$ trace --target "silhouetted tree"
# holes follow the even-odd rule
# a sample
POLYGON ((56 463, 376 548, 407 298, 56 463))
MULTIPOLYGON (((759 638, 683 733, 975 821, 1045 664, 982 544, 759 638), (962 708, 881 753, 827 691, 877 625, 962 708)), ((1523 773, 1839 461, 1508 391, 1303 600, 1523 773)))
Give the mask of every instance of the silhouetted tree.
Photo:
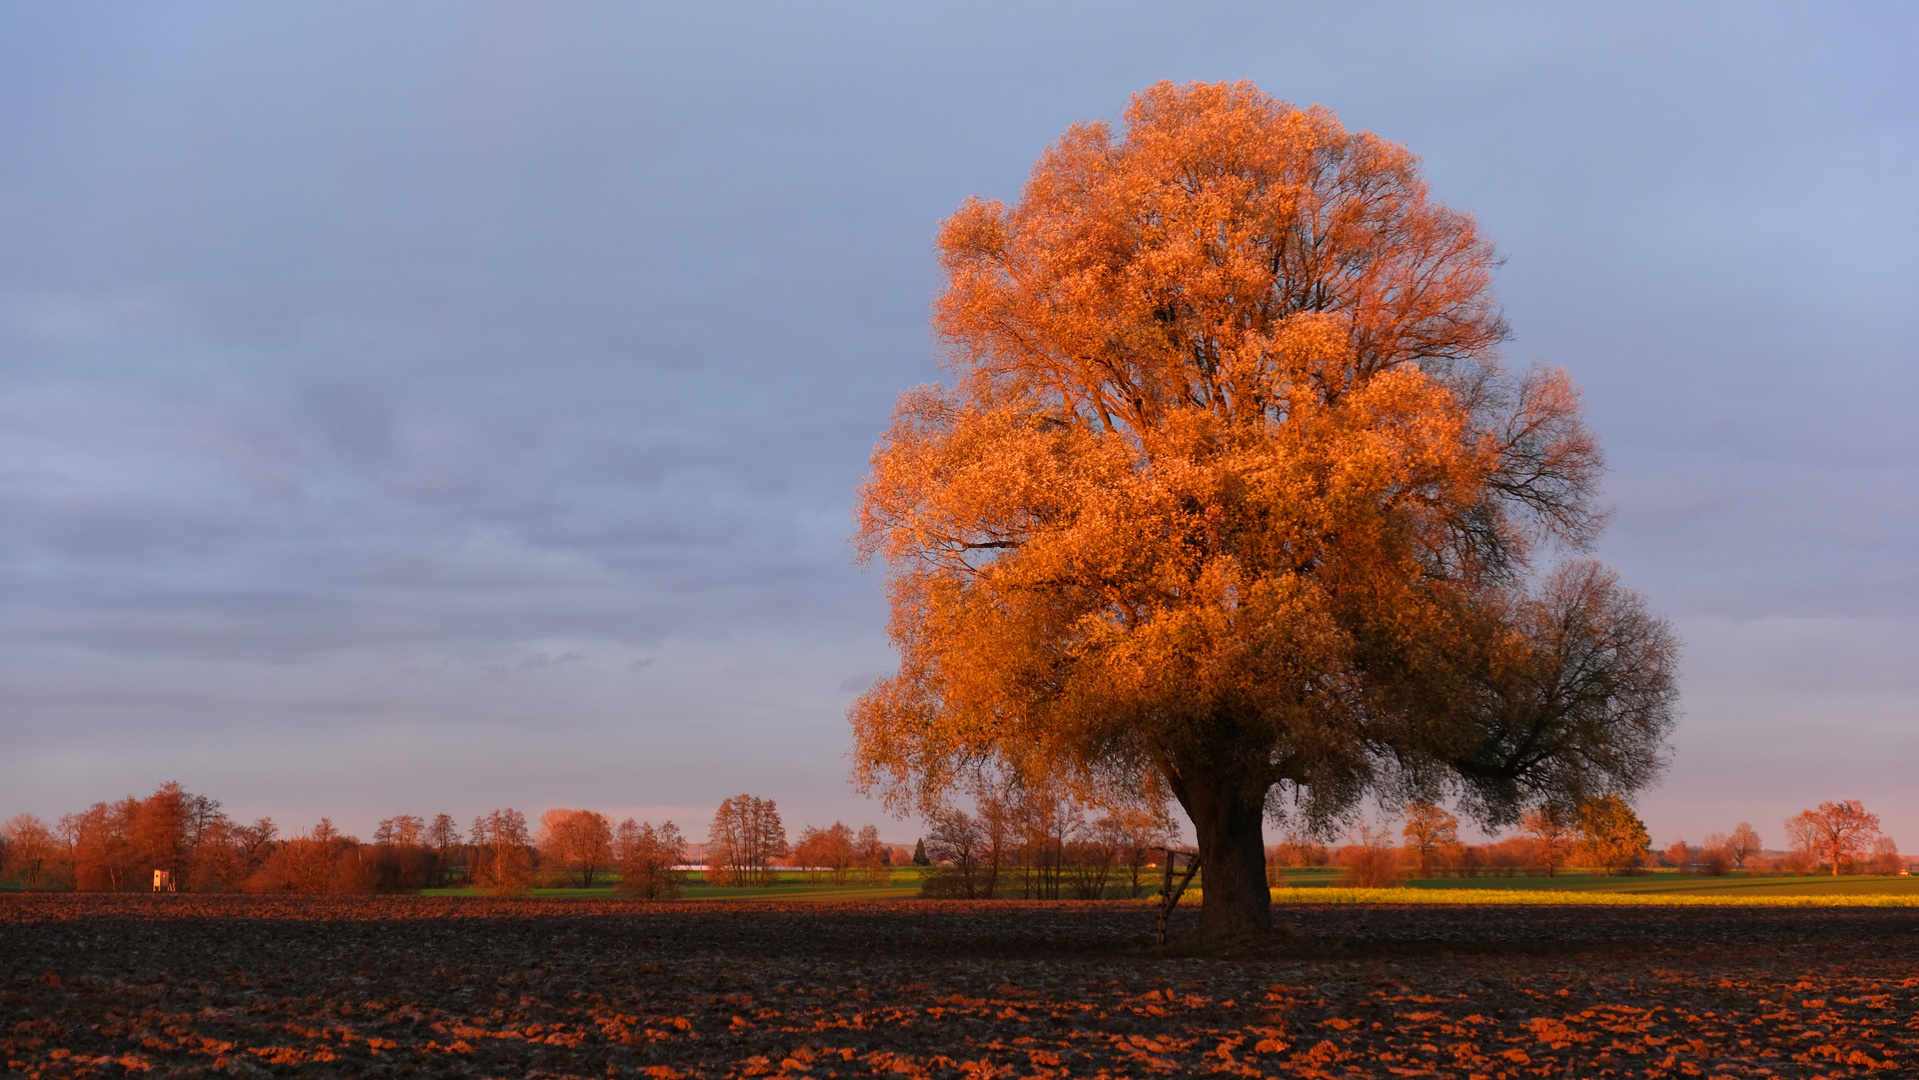
POLYGON ((430 883, 433 887, 444 887, 452 877, 452 867, 459 865, 462 878, 465 873, 466 861, 461 837, 454 820, 447 814, 439 812, 426 827, 423 843, 432 850, 435 856, 430 883))
POLYGON ((991 858, 989 837, 985 823, 956 808, 943 808, 928 815, 930 829, 924 845, 934 870, 923 879, 922 892, 929 896, 971 899, 992 898, 996 888, 997 862, 991 858))

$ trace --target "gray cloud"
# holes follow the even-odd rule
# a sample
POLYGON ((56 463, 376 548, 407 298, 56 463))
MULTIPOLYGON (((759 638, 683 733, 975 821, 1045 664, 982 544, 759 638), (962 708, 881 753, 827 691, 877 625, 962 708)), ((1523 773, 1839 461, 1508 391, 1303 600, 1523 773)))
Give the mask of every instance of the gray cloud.
MULTIPOLYGON (((1760 646, 1742 626, 1901 626, 1919 610, 1919 433, 1906 417, 1919 389, 1905 313, 1918 289, 1919 88, 1903 51, 1919 19, 1907 8, 1610 7, 1600 10, 1205 7, 1170 25, 1153 5, 936 10, 540 8, 482 4, 413 7, 10 9, 0 21, 0 444, 0 690, 10 710, 0 788, 41 814, 178 777, 233 802, 352 821, 352 806, 415 797, 463 815, 495 805, 703 805, 751 783, 820 820, 875 816, 844 787, 844 694, 889 665, 877 579, 849 565, 849 499, 897 390, 936 377, 925 329, 934 224, 971 192, 1011 198, 1044 143, 1156 78, 1245 78, 1419 150, 1440 198, 1478 214, 1510 258, 1499 285, 1516 331, 1512 360, 1565 364, 1581 384, 1613 465, 1607 559, 1711 645, 1714 664, 1688 673, 1693 732, 1735 731, 1803 715, 1773 699, 1835 702, 1831 747, 1869 740, 1881 719, 1849 729, 1830 671, 1877 686, 1899 657, 1785 666, 1775 698, 1736 697, 1717 674, 1760 646), (449 752, 464 771, 424 782, 407 767, 449 752)), ((1655 830, 1705 832, 1739 790, 1685 737, 1655 830)), ((1883 778, 1854 792, 1917 824, 1919 805, 1883 778)), ((1919 692, 1893 679, 1872 715, 1914 717, 1919 692)), ((1838 753, 1803 784, 1809 799, 1851 782, 1838 753)))

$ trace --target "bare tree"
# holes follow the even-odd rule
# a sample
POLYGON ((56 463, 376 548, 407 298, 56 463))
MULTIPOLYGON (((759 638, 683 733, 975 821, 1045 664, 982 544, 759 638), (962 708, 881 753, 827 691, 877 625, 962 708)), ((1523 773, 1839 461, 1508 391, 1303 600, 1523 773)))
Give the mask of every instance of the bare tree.
POLYGON ((1081 821, 1075 826, 1072 836, 1066 843, 1063 875, 1067 892, 1075 899, 1091 900, 1104 898, 1107 883, 1126 843, 1125 830, 1120 821, 1111 815, 1089 822, 1081 821))
POLYGON ((462 840, 455 822, 448 814, 438 813, 426 828, 424 842, 436 855, 431 881, 437 887, 443 887, 450 878, 456 855, 460 857, 460 865, 463 876, 466 869, 466 863, 462 848, 462 840))
POLYGON ((988 831, 984 822, 952 807, 929 814, 930 829, 925 839, 926 852, 934 870, 924 879, 922 890, 927 895, 966 899, 991 898, 996 888, 997 861, 990 859, 988 831))
POLYGON ((706 848, 707 879, 710 884, 772 886, 775 882, 774 861, 788 853, 787 836, 774 801, 742 794, 722 801, 713 819, 706 848))

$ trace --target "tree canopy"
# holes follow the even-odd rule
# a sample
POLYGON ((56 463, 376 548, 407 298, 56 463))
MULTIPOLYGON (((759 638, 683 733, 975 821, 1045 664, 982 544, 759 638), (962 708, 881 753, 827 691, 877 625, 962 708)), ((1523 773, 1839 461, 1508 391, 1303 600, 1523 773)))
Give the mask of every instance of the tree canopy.
POLYGON ((1081 798, 1115 804, 1176 798, 1194 823, 1205 875, 1203 927, 1230 931, 1268 923, 1260 822, 1270 810, 1324 828, 1371 792, 1423 798, 1453 791, 1482 820, 1508 823, 1527 805, 1571 806, 1596 791, 1632 790, 1655 774, 1673 708, 1671 632, 1605 569, 1579 558, 1537 574, 1534 557, 1552 544, 1577 552, 1602 523, 1591 497, 1601 458, 1563 372, 1508 373, 1496 353, 1508 331, 1489 288, 1496 254, 1471 217, 1431 200, 1412 153, 1368 133, 1348 133, 1326 109, 1297 109, 1247 84, 1157 84, 1134 97, 1122 128, 1078 123, 1042 155, 1017 205, 970 198, 939 230, 945 282, 933 315, 955 383, 905 392, 859 496, 858 548, 888 563, 892 634, 902 666, 852 704, 857 780, 901 806, 931 807, 989 774, 1063 777, 1081 798))

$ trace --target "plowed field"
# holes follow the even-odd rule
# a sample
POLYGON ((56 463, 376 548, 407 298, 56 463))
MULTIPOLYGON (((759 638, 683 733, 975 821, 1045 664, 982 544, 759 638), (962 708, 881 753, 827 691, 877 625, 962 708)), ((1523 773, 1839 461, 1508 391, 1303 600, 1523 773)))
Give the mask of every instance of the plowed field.
POLYGON ((1230 954, 1157 953, 1145 948, 1153 911, 1133 903, 805 905, 670 905, 421 898, 295 898, 0 895, 0 1047, 9 1073, 43 1077, 199 1074, 349 1076, 1169 1076, 1770 1076, 1919 1075, 1919 912, 1912 909, 1285 906, 1277 914, 1300 931, 1291 942, 1230 954))

